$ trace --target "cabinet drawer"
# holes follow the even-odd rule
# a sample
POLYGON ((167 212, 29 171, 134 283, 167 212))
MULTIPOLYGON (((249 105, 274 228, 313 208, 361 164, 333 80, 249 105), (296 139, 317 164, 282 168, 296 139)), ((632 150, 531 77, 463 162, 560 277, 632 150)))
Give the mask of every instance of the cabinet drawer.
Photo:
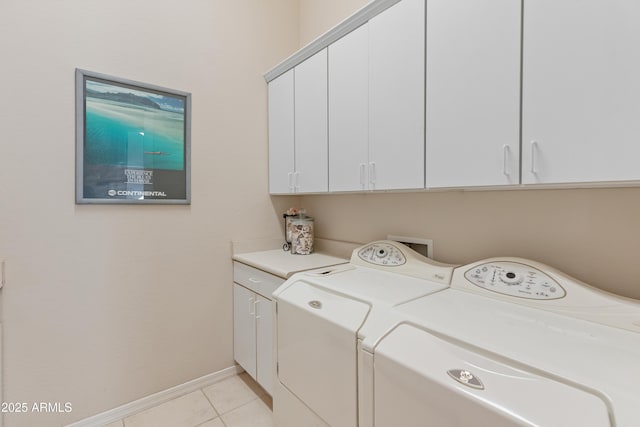
POLYGON ((260 270, 238 262, 234 262, 234 282, 235 282, 257 293, 270 300, 272 299, 271 295, 281 284, 285 282, 285 279, 273 275, 260 270))

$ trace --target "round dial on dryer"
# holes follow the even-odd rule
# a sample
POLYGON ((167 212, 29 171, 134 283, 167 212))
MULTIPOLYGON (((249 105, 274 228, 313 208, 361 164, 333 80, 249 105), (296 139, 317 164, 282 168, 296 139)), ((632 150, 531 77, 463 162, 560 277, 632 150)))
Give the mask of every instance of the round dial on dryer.
POLYGON ((406 258, 399 248, 387 243, 373 243, 362 248, 358 253, 359 258, 369 263, 384 266, 398 266, 406 263, 406 258))
POLYGON ((476 286, 505 295, 528 299, 543 300, 550 300, 562 298, 566 295, 565 289, 555 280, 544 272, 534 267, 520 263, 508 261, 495 261, 476 266, 466 271, 464 275, 467 280, 476 286))

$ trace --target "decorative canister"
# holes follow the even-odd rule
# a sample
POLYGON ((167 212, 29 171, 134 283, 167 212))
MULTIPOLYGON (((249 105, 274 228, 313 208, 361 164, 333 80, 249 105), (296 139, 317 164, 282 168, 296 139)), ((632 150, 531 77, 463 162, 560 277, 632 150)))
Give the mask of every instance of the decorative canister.
POLYGON ((313 252, 314 234, 314 219, 302 214, 298 216, 290 218, 291 252, 293 254, 307 255, 313 252))

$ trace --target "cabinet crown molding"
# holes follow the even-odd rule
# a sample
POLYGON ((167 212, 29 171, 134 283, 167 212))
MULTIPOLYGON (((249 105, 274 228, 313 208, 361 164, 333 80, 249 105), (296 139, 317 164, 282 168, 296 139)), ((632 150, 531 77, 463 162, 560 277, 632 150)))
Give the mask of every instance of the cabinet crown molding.
POLYGON ((265 73, 264 77, 267 82, 269 82, 328 46, 390 7, 402 0, 373 0, 334 27, 305 46, 265 73))

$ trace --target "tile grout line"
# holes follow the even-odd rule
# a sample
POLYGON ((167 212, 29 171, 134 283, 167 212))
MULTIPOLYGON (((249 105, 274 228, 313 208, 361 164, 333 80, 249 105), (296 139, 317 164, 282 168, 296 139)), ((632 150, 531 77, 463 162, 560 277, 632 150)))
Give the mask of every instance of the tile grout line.
POLYGON ((217 416, 212 419, 208 420, 203 423, 199 424, 200 425, 204 424, 205 423, 217 419, 215 418, 219 418, 221 422, 222 422, 224 427, 226 427, 226 424, 222 418, 222 414, 219 413, 219 412, 209 397, 204 391, 204 388, 200 388, 199 391, 203 394, 205 398, 213 409, 217 416))
MULTIPOLYGON (((257 393, 255 389, 248 384, 247 384, 253 397, 248 401, 240 405, 230 409, 223 413, 218 410, 211 399, 205 391, 206 387, 202 387, 192 392, 183 394, 161 404, 156 406, 160 406, 195 392, 198 391, 203 395, 210 406, 214 411, 215 415, 213 418, 206 420, 201 423, 194 425, 194 427, 200 427, 218 418, 224 427, 227 427, 227 422, 221 417, 253 403, 257 400, 261 400, 264 404, 268 403, 264 401, 263 396, 269 395, 264 390, 260 388, 257 393)), ((122 427, 126 427, 125 417, 119 420, 122 427)), ((141 411, 130 416, 133 416, 146 411, 141 411)))
MULTIPOLYGON (((128 415, 124 418, 120 419, 121 423, 122 423, 122 427, 126 427, 125 419, 131 418, 143 413, 175 401, 186 396, 194 393, 200 390, 214 410, 218 417, 219 416, 218 412, 211 402, 209 400, 202 388, 191 391, 182 393, 177 395, 170 399, 151 407, 137 411, 133 413, 128 415)), ((204 422, 212 421, 210 420, 204 422)))
POLYGON ((225 415, 237 410, 254 402, 257 400, 261 400, 261 398, 260 397, 256 395, 254 398, 234 408, 227 411, 219 416, 222 417, 222 415, 225 415))

